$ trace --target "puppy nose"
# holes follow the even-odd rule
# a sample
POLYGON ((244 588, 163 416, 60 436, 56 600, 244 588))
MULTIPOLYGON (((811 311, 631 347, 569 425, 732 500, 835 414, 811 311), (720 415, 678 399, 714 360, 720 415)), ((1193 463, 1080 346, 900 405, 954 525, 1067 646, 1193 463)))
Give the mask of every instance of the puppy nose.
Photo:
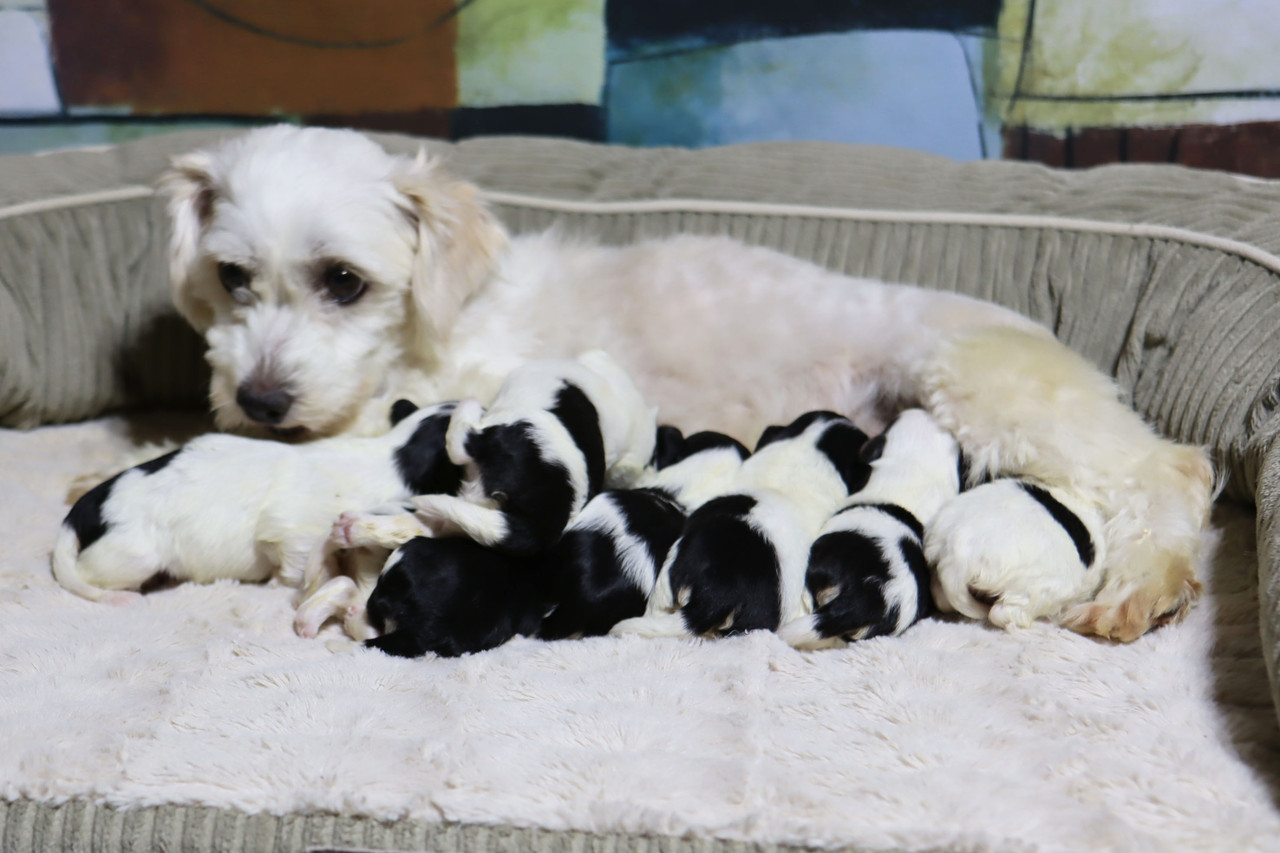
POLYGON ((288 391, 278 388, 261 389, 246 384, 239 387, 236 397, 237 403, 249 418, 260 423, 275 425, 281 422, 289 410, 295 398, 288 391))

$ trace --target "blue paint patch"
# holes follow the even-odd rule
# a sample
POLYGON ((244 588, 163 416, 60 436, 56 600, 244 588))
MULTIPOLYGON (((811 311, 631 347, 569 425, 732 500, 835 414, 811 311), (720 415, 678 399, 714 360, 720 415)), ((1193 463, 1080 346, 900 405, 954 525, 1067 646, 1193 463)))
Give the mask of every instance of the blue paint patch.
POLYGON ((911 30, 879 30, 765 40, 612 64, 608 89, 608 140, 615 143, 699 147, 750 141, 803 139, 898 146, 965 160, 981 159, 980 116, 965 52, 952 33, 911 30))

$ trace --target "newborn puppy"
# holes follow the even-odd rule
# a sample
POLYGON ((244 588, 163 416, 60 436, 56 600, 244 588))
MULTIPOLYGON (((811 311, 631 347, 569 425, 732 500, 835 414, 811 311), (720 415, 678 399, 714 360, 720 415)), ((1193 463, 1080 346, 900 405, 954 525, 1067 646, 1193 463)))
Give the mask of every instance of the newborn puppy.
POLYGON ((521 558, 509 556, 461 537, 441 539, 418 537, 400 546, 389 558, 367 602, 367 619, 378 636, 365 640, 365 645, 395 656, 416 657, 429 653, 449 657, 495 648, 517 635, 533 636, 550 606, 540 575, 521 558))
POLYGON ((692 511, 681 537, 668 554, 643 617, 619 623, 612 632, 655 636, 720 635, 763 629, 775 630, 803 610, 804 575, 810 546, 821 527, 850 492, 865 480, 865 465, 857 456, 867 437, 848 420, 831 412, 810 412, 787 426, 766 429, 753 455, 744 461, 719 496, 709 497, 692 511))
POLYGON ((938 509, 961 489, 961 457, 956 440, 921 409, 903 411, 883 432, 864 447, 862 457, 871 467, 866 483, 824 526, 809 552, 805 585, 813 610, 781 627, 778 634, 796 648, 813 649, 841 646, 850 641, 888 634, 899 634, 927 613, 930 605, 928 569, 923 550, 922 537, 938 509))
POLYGON ((648 488, 605 491, 593 498, 570 523, 557 543, 540 561, 555 602, 538 635, 546 639, 606 634, 619 621, 642 615, 659 570, 672 544, 680 535, 685 522, 687 502, 721 472, 736 470, 748 453, 745 447, 730 437, 714 433, 698 433, 685 439, 673 426, 659 429, 660 447, 654 458, 660 469, 643 477, 648 488))
POLYGON ((603 488, 633 486, 655 452, 655 414, 625 372, 603 350, 582 353, 576 360, 538 360, 511 371, 487 413, 475 400, 465 401, 455 410, 446 441, 450 459, 465 470, 462 488, 457 496, 430 495, 413 500, 416 515, 434 536, 461 535, 516 556, 544 552, 558 539, 568 523, 603 488))
POLYGON ((375 438, 332 438, 296 445, 216 433, 199 437, 179 450, 130 469, 93 488, 74 504, 63 524, 52 555, 53 574, 64 587, 90 600, 128 601, 147 582, 160 574, 179 581, 208 582, 224 578, 258 582, 273 576, 293 587, 301 583, 309 560, 328 535, 334 518, 344 510, 403 501, 418 493, 457 490, 462 472, 448 460, 443 443, 453 404, 448 403, 410 412, 402 401, 393 413, 402 419, 390 432, 375 438))
POLYGON ((1002 628, 1027 627, 1038 618, 1056 619, 1072 606, 1091 599, 1103 579, 1099 567, 1104 559, 1103 517, 1099 507, 1063 489, 1048 488, 1026 480, 1000 479, 967 491, 943 505, 925 536, 925 555, 935 571, 933 586, 934 598, 941 609, 958 611, 973 619, 987 619, 1002 628))

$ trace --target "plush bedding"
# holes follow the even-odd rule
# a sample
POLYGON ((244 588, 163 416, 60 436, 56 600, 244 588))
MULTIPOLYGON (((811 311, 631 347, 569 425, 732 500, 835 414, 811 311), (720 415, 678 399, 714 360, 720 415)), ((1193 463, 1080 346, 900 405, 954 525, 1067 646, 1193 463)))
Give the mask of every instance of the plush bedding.
MULTIPOLYGON (((199 406, 203 379, 198 342, 167 308, 163 212, 146 185, 169 155, 212 138, 206 132, 146 140, 106 151, 0 158, 0 425, 0 621, 0 723, 11 744, 0 757, 2 848, 291 850, 314 846, 419 849, 688 849, 786 844, 873 849, 1266 849, 1280 842, 1280 738, 1265 676, 1277 666, 1280 464, 1274 449, 1280 358, 1280 185, 1167 167, 1115 167, 1074 174, 1009 163, 958 164, 910 152, 813 144, 765 144, 701 152, 641 151, 526 138, 435 144, 459 172, 480 182, 512 229, 560 227, 613 243, 682 231, 725 232, 845 271, 990 297, 1040 320, 1116 378, 1137 409, 1170 435, 1211 446, 1228 479, 1206 596, 1185 624, 1162 629, 1129 646, 1106 645, 1045 626, 1011 635, 959 621, 929 620, 899 638, 874 640, 840 652, 797 654, 765 634, 706 644, 610 639, 551 644, 523 641, 463 660, 396 661, 291 635, 288 589, 227 584, 164 590, 129 608, 81 602, 52 582, 46 561, 70 480, 148 438, 203 426, 189 419, 100 419, 107 408, 199 406)), ((391 136, 386 144, 404 151, 420 143, 391 136)))
POLYGON ((1208 595, 1187 621, 1124 647, 1102 643, 1044 625, 1014 635, 960 620, 928 619, 900 637, 869 640, 846 650, 798 653, 765 632, 713 642, 605 638, 551 643, 520 639, 492 652, 456 659, 397 660, 371 650, 348 649, 335 625, 314 641, 297 638, 291 628, 292 589, 231 583, 177 586, 120 608, 83 601, 58 587, 47 571, 47 551, 64 511, 61 498, 74 476, 129 448, 141 428, 111 417, 78 425, 0 432, 0 517, 7 548, 0 569, 5 640, 0 656, 0 729, 10 734, 0 759, 3 799, 58 803, 78 799, 120 808, 176 803, 266 814, 350 814, 386 821, 512 825, 564 831, 677 835, 827 847, 851 844, 868 849, 959 847, 978 850, 1263 849, 1280 838, 1280 738, 1265 692, 1255 614, 1253 516, 1247 507, 1223 506, 1214 521, 1222 541, 1206 574, 1208 595))

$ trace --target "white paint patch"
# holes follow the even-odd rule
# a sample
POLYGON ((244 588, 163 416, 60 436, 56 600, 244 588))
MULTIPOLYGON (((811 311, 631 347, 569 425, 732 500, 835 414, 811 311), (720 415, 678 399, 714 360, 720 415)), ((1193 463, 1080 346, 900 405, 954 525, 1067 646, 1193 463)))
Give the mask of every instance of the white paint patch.
POLYGON ((47 40, 47 26, 34 12, 0 8, 0 114, 15 116, 31 116, 55 114, 61 111, 61 103, 56 90, 47 40))

